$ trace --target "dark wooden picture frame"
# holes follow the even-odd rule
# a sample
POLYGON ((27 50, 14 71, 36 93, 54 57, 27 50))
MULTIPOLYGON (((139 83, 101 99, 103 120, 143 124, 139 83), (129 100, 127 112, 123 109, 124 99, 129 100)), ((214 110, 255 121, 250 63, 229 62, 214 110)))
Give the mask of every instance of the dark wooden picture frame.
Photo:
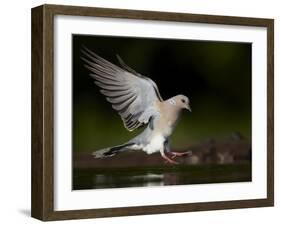
POLYGON ((111 9, 69 6, 51 5, 43 5, 32 9, 32 122, 32 189, 31 216, 44 221, 53 220, 76 219, 120 216, 180 212, 210 210, 241 208, 274 206, 274 64, 274 23, 273 19, 250 18, 239 17, 219 16, 159 12, 111 9), (200 23, 232 25, 265 27, 267 30, 267 198, 263 199, 255 199, 232 201, 224 201, 197 203, 176 204, 149 206, 126 207, 118 208, 86 209, 63 211, 54 211, 54 152, 53 142, 54 120, 54 105, 53 101, 54 97, 54 64, 53 60, 54 40, 54 15, 92 16, 99 17, 120 18, 163 21, 191 22, 200 23))

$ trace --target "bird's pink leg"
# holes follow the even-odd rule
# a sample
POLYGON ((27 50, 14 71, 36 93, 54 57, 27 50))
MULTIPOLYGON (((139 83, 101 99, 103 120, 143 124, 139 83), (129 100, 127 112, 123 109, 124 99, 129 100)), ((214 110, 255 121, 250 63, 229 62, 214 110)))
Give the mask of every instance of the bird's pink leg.
POLYGON ((177 158, 175 157, 180 157, 188 155, 192 155, 192 151, 180 152, 171 151, 168 153, 171 153, 172 157, 172 159, 177 158))
POLYGON ((168 163, 175 164, 179 164, 179 163, 172 159, 171 159, 167 156, 166 156, 164 152, 160 152, 163 159, 164 158, 168 163))

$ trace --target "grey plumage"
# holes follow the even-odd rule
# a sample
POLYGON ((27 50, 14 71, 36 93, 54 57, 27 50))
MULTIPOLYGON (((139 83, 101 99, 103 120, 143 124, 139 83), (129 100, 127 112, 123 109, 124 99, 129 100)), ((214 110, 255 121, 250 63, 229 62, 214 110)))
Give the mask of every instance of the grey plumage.
POLYGON ((123 121, 125 128, 131 131, 143 125, 148 124, 143 132, 131 140, 121 145, 115 147, 102 149, 93 153, 96 158, 107 157, 112 156, 121 151, 129 150, 142 150, 149 154, 159 151, 164 159, 172 163, 176 162, 165 155, 165 143, 173 131, 182 109, 186 109, 190 110, 189 103, 189 99, 183 95, 179 95, 164 101, 161 96, 157 86, 151 79, 138 73, 123 62, 124 61, 117 55, 121 67, 115 65, 99 56, 87 48, 83 48, 82 52, 83 54, 82 59, 85 63, 85 67, 91 72, 90 76, 94 78, 96 86, 100 87, 100 92, 105 96, 107 101, 111 104, 113 109, 117 111, 123 121))
MULTIPOLYGON (((157 87, 150 79, 141 76, 135 72, 134 74, 125 69, 119 67, 100 57, 93 52, 87 49, 81 50, 85 56, 81 58, 86 62, 85 66, 93 73, 89 74, 96 80, 95 84, 101 88, 101 93, 105 95, 107 101, 111 103, 113 108, 118 112, 122 119, 126 128, 131 131, 148 122, 150 117, 157 111, 153 106, 153 102, 156 100, 162 100, 157 87)), ((127 70, 128 66, 126 66, 127 70)))

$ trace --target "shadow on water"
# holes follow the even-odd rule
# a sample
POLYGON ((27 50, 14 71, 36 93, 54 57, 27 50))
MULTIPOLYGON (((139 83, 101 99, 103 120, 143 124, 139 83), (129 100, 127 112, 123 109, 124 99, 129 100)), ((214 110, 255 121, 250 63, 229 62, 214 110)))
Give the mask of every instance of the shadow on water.
POLYGON ((166 168, 168 167, 154 167, 147 169, 133 169, 127 168, 107 170, 99 169, 75 169, 73 177, 73 190, 86 189, 117 188, 130 187, 142 187, 157 186, 174 185, 195 184, 212 183, 235 182, 251 181, 251 164, 230 164, 228 165, 215 165, 193 166, 185 166, 166 168))

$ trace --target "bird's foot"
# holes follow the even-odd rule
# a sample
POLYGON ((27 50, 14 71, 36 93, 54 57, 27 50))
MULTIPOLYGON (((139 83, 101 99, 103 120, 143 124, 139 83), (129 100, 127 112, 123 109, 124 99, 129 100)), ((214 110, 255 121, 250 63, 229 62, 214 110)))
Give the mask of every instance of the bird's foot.
POLYGON ((165 163, 176 164, 180 164, 178 162, 172 159, 171 159, 165 155, 162 155, 162 157, 166 160, 165 163))
POLYGON ((177 157, 180 157, 192 155, 192 151, 180 152, 176 152, 172 151, 169 153, 173 156, 171 158, 173 159, 177 157))

